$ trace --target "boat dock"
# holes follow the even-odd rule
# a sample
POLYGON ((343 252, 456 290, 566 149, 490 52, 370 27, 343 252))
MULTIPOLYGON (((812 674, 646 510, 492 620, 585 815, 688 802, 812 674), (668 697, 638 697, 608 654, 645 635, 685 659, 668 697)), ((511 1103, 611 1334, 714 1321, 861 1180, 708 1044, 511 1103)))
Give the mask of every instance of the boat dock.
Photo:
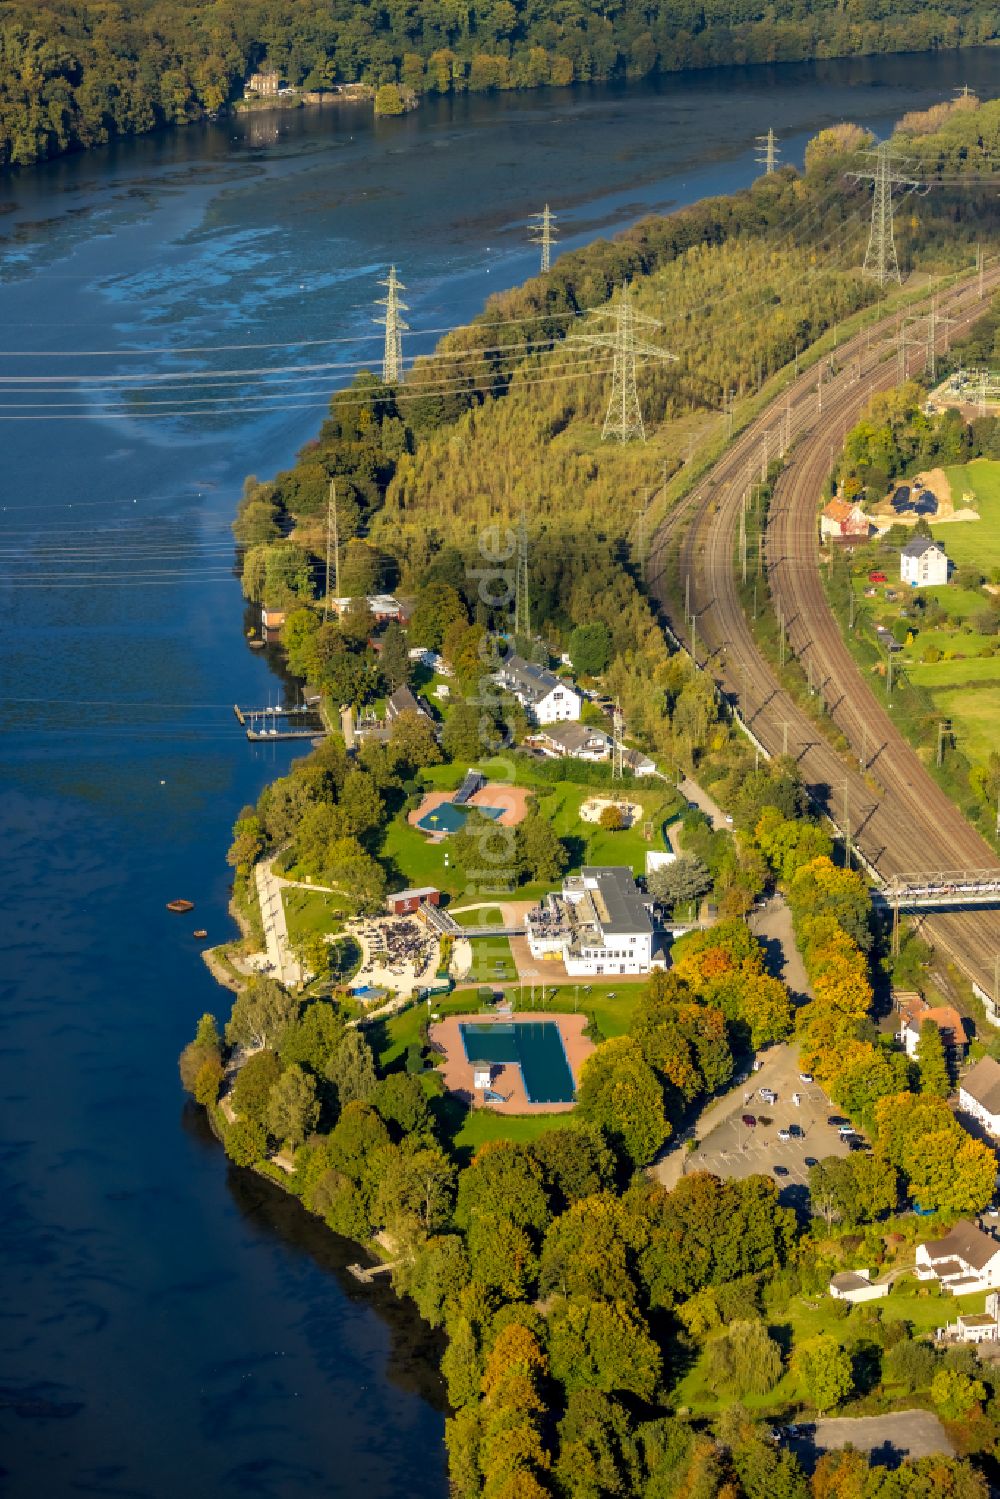
POLYGON ((242 708, 234 703, 234 713, 248 740, 253 741, 268 741, 308 739, 326 736, 327 729, 315 706, 306 705, 291 707, 242 708))

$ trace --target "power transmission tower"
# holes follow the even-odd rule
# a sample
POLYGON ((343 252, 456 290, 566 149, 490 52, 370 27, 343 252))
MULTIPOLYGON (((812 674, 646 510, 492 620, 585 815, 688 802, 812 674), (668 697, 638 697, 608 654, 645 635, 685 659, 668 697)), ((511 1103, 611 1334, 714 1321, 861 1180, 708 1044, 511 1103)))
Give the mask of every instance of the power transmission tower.
POLYGON ((326 562, 324 578, 325 585, 323 618, 325 623, 328 617, 330 590, 330 578, 331 548, 333 552, 335 572, 334 597, 340 598, 340 568, 338 514, 335 480, 331 480, 329 492, 326 531, 326 562))
POLYGON ((613 350, 614 358, 611 396, 602 432, 602 441, 612 436, 624 443, 637 437, 645 442, 645 430, 636 387, 636 362, 638 357, 654 358, 664 361, 675 361, 678 357, 636 337, 636 327, 661 328, 657 320, 636 312, 632 306, 629 282, 624 282, 614 303, 605 308, 591 310, 591 316, 597 318, 614 317, 615 328, 609 332, 571 336, 573 341, 593 347, 613 350))
POLYGON ((936 383, 937 377, 937 337, 939 327, 944 327, 946 338, 946 349, 948 345, 948 329, 955 320, 937 312, 936 295, 932 299, 927 321, 927 340, 926 363, 927 371, 932 384, 936 383))
POLYGON ((624 772, 624 750, 623 741, 624 719, 619 702, 616 700, 613 713, 613 751, 612 780, 622 779, 624 772))
POLYGON ((528 555, 528 540, 526 524, 522 513, 518 531, 517 560, 516 567, 514 633, 515 637, 528 638, 531 630, 530 617, 528 555))
POLYGON ((558 232, 555 227, 556 216, 551 211, 547 203, 542 212, 529 217, 529 239, 541 247, 540 269, 543 274, 549 271, 551 264, 551 251, 553 243, 558 239, 558 232))
POLYGON ((769 128, 766 134, 756 137, 757 147, 756 164, 764 167, 764 174, 769 175, 775 171, 780 150, 773 128, 769 128))
POLYGON ((875 160, 872 170, 847 174, 859 181, 872 179, 874 185, 870 236, 864 263, 864 273, 872 277, 881 288, 893 279, 900 284, 902 280, 898 264, 893 231, 893 188, 899 186, 916 191, 922 184, 894 169, 907 165, 902 158, 894 157, 891 141, 887 140, 878 143, 876 150, 863 153, 875 160))
POLYGON ((385 326, 383 366, 383 378, 386 384, 398 384, 403 377, 402 332, 409 328, 400 314, 409 308, 399 299, 398 293, 406 287, 397 279, 395 265, 389 268, 389 277, 378 284, 387 288, 387 296, 377 301, 378 305, 386 308, 385 316, 376 317, 375 322, 385 326))

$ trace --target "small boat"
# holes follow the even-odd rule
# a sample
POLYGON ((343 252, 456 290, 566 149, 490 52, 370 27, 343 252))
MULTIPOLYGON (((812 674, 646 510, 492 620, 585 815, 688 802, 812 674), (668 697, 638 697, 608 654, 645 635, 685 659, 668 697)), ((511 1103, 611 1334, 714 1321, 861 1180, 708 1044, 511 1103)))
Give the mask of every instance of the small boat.
POLYGON ((166 908, 173 913, 182 914, 190 911, 195 908, 193 901, 182 899, 175 899, 166 903, 166 908))
POLYGON ((207 938, 208 934, 206 929, 196 929, 193 933, 194 937, 199 940, 207 938))
POLYGON ((250 650, 262 650, 265 648, 266 642, 258 639, 253 639, 248 642, 250 650))

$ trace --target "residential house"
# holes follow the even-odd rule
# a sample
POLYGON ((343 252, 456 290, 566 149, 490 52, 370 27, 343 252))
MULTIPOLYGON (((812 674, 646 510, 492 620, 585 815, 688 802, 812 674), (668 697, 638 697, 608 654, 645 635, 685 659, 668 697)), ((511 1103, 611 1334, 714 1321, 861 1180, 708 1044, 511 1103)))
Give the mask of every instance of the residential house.
POLYGON ((543 753, 554 758, 570 757, 588 761, 604 761, 610 757, 612 746, 611 736, 601 729, 571 721, 566 723, 552 725, 534 734, 531 740, 543 753))
POLYGON ((622 759, 624 768, 637 778, 644 778, 656 774, 656 766, 654 761, 636 749, 624 749, 622 759))
POLYGON ((975 1344, 1000 1341, 1000 1295, 996 1292, 992 1292, 986 1297, 984 1314, 960 1314, 954 1322, 936 1330, 936 1338, 940 1340, 975 1344))
POLYGON ((918 994, 899 994, 894 997, 900 1016, 900 1029, 897 1035, 909 1058, 916 1058, 922 1024, 929 1021, 937 1027, 946 1050, 954 1059, 960 1059, 964 1054, 967 1044, 962 1018, 952 1006, 931 1006, 918 994))
POLYGON ((518 700, 532 722, 541 725, 580 719, 582 704, 582 696, 570 680, 558 677, 547 669, 528 662, 515 654, 505 659, 494 676, 495 681, 518 700))
POLYGON ((913 587, 933 586, 947 583, 949 564, 944 548, 930 537, 914 536, 902 549, 900 556, 901 581, 913 587))
POLYGON ((920 1280, 937 1280, 942 1288, 958 1296, 1000 1286, 1000 1243, 966 1220, 959 1220, 943 1238, 918 1245, 916 1252, 916 1275, 920 1280))
POLYGON ((841 1299, 854 1304, 885 1297, 889 1294, 890 1286, 889 1282, 871 1282, 869 1269, 841 1272, 833 1276, 829 1285, 829 1294, 836 1299, 841 1299))
POLYGON ((821 540, 826 541, 830 540, 847 541, 867 540, 871 530, 870 522, 859 503, 835 498, 821 511, 820 524, 821 540))
POLYGON ((959 1087, 959 1108, 979 1121, 993 1138, 1000 1138, 1000 1065, 992 1057, 984 1056, 970 1070, 961 1081, 959 1087))
POLYGON ((639 891, 631 870, 620 866, 585 866, 578 875, 565 877, 561 893, 551 893, 524 918, 529 949, 534 959, 562 960, 569 978, 649 972, 653 963, 653 925, 649 912, 653 901, 639 891))
POLYGON ((391 725, 402 713, 409 712, 415 713, 421 717, 430 720, 431 716, 412 691, 409 686, 404 685, 396 689, 386 701, 386 725, 391 725))
MULTIPOLYGON (((365 602, 377 625, 381 625, 393 620, 405 626, 408 618, 405 605, 395 596, 387 594, 378 594, 365 596, 365 602)), ((343 617, 348 611, 355 600, 350 596, 337 596, 330 599, 330 605, 338 617, 343 617)))
POLYGON ((281 73, 276 70, 266 69, 252 73, 245 86, 244 97, 276 97, 283 88, 283 81, 281 73))

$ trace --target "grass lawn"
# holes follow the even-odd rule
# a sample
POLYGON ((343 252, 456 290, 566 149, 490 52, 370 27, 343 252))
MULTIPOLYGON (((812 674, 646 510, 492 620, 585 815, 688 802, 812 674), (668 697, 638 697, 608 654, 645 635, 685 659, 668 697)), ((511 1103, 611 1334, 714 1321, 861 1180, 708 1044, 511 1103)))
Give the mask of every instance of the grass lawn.
MULTIPOLYGON (((845 1347, 863 1332, 863 1326, 851 1317, 838 1317, 832 1298, 824 1295, 814 1298, 796 1297, 784 1312, 764 1320, 786 1351, 821 1333, 831 1334, 845 1347)), ((914 1337, 928 1333, 964 1312, 983 1312, 986 1293, 956 1298, 930 1296, 910 1287, 870 1305, 880 1309, 884 1321, 905 1320, 911 1324, 914 1337)), ((696 1414, 712 1414, 731 1402, 729 1397, 719 1395, 712 1386, 706 1353, 702 1353, 678 1384, 673 1397, 678 1406, 687 1406, 696 1414)), ((744 1401, 748 1408, 759 1411, 778 1410, 793 1404, 807 1404, 800 1382, 792 1370, 787 1370, 773 1391, 763 1396, 747 1396, 744 1401)))
POLYGON ((997 747, 997 726, 1000 721, 1000 686, 980 685, 935 691, 935 700, 943 715, 951 719, 960 746, 969 758, 980 763, 987 763, 990 753, 997 747))
POLYGON ((974 563, 987 573, 1000 566, 1000 462, 978 458, 969 464, 945 469, 956 507, 961 506, 963 492, 972 492, 976 498, 975 506, 981 515, 978 521, 948 523, 932 528, 933 534, 945 547, 950 558, 958 564, 974 563))
POLYGON ((993 683, 1000 686, 1000 657, 984 657, 971 656, 963 660, 942 661, 933 664, 919 661, 907 666, 907 674, 914 683, 932 690, 950 687, 958 687, 974 683, 993 683))
POLYGON ((572 1013, 578 1010, 590 1017, 603 1040, 624 1034, 628 1030, 644 985, 633 982, 616 986, 612 983, 598 984, 525 985, 507 990, 507 997, 514 1005, 515 1010, 572 1013))
POLYGON ((981 612, 988 607, 987 597, 980 590, 958 587, 953 583, 913 590, 926 598, 936 600, 950 617, 967 619, 981 612))
POLYGON ((473 962, 465 982, 476 984, 510 984, 517 982, 517 972, 508 938, 503 935, 471 939, 473 962))
POLYGON ((293 887, 285 887, 282 892, 290 941, 294 944, 316 934, 326 935, 339 932, 343 924, 343 902, 338 897, 325 892, 315 892, 293 887))
POLYGON ((574 1127, 576 1118, 573 1113, 541 1114, 523 1116, 499 1114, 488 1109, 473 1109, 468 1111, 460 1128, 453 1137, 452 1144, 456 1150, 473 1153, 485 1143, 498 1139, 529 1144, 548 1131, 574 1127))

